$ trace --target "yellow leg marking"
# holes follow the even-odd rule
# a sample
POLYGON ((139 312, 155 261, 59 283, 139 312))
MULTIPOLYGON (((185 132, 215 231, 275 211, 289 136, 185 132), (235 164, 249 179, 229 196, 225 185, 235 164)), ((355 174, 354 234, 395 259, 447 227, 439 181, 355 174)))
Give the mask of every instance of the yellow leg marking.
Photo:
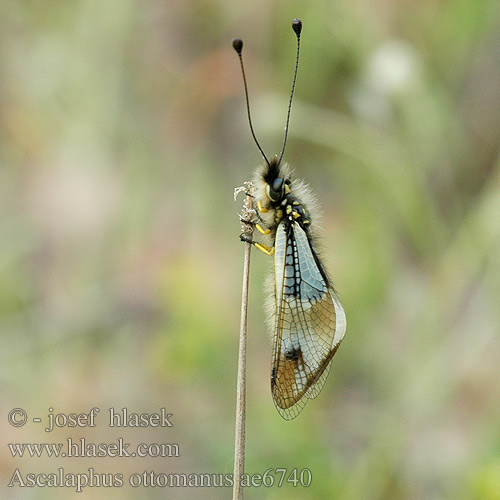
POLYGON ((268 229, 264 229, 259 225, 261 224, 256 224, 256 227, 258 231, 265 235, 267 235, 271 233, 271 229, 267 228, 268 229))
POLYGON ((271 248, 267 246, 260 243, 255 243, 255 247, 260 250, 264 253, 270 256, 274 255, 275 251, 275 248, 273 247, 271 248))
POLYGON ((268 209, 263 207, 261 202, 259 199, 257 202, 258 210, 263 213, 267 213, 268 211, 268 209))

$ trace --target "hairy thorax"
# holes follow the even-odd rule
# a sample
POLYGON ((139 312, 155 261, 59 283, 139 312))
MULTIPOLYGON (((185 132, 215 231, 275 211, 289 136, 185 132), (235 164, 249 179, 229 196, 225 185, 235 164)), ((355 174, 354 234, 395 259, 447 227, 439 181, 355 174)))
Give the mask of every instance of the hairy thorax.
POLYGON ((273 181, 273 177, 269 178, 269 169, 265 166, 258 169, 255 181, 254 180, 255 192, 256 208, 261 225, 270 230, 268 236, 271 242, 274 240, 276 229, 282 221, 287 228, 293 222, 297 222, 308 234, 311 221, 309 211, 305 208, 303 200, 308 201, 311 197, 307 187, 302 182, 291 179, 291 169, 286 163, 279 168, 279 174, 286 184, 283 195, 278 199, 272 199, 270 195, 270 185, 273 181))

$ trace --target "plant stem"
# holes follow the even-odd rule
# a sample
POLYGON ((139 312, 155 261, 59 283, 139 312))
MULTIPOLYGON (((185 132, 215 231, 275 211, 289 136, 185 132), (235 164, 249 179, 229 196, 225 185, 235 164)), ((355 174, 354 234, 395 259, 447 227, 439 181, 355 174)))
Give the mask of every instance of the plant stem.
MULTIPOLYGON (((248 297, 251 243, 245 242, 244 264, 242 296, 239 344, 238 370, 237 387, 236 415, 235 438, 235 444, 233 500, 242 500, 243 496, 243 489, 241 485, 241 481, 244 470, 245 448, 245 428, 246 406, 246 349, 247 327, 248 297)), ((253 201, 250 195, 251 191, 251 186, 244 204, 242 216, 242 227, 243 231, 247 236, 251 237, 254 227, 244 222, 253 219, 252 212, 253 201)))

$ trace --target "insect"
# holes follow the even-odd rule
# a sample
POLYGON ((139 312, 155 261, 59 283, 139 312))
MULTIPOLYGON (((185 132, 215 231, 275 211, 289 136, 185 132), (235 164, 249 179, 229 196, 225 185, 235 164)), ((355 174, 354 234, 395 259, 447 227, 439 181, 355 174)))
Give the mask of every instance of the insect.
POLYGON ((282 161, 286 143, 292 101, 298 67, 302 22, 296 18, 291 24, 297 38, 297 53, 282 150, 280 155, 268 160, 254 134, 251 119, 247 86, 242 57, 242 41, 238 39, 233 40, 233 46, 238 54, 242 72, 250 130, 265 163, 257 169, 254 181, 254 208, 256 212, 255 228, 260 234, 262 242, 253 240, 242 234, 241 239, 249 242, 269 256, 274 256, 274 275, 268 300, 269 319, 273 334, 273 347, 271 377, 271 388, 275 406, 282 417, 287 420, 295 418, 302 410, 309 399, 314 398, 319 394, 327 378, 333 358, 344 336, 346 328, 346 319, 344 311, 316 247, 316 202, 309 188, 303 181, 294 179, 291 167, 282 161))

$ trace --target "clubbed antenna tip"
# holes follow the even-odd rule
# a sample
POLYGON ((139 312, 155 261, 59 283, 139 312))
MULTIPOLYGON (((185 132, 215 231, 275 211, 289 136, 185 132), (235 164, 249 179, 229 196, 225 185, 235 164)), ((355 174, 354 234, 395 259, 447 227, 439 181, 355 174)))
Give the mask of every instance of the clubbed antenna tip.
POLYGON ((238 54, 241 55, 242 50, 243 46, 243 42, 241 39, 237 38, 234 38, 232 42, 233 47, 238 54))
POLYGON ((301 32, 302 28, 302 22, 301 20, 297 18, 298 19, 294 19, 292 23, 292 28, 298 37, 300 37, 301 32))

